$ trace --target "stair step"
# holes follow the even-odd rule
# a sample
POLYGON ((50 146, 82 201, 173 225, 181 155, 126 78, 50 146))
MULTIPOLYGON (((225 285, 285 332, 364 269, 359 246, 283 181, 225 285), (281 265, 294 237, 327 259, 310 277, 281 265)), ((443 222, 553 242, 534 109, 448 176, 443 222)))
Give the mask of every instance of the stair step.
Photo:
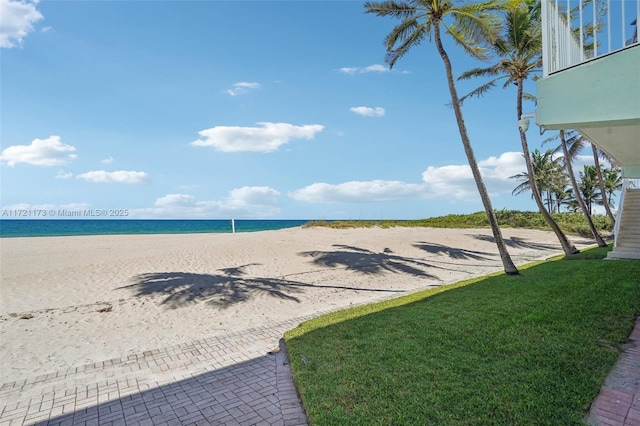
POLYGON ((635 259, 640 260, 640 189, 634 189, 632 190, 626 190, 623 202, 623 209, 617 213, 617 217, 620 221, 617 235, 616 244, 612 251, 608 253, 607 259, 635 259))
POLYGON ((622 252, 613 251, 609 252, 606 258, 606 259, 633 260, 640 260, 640 252, 633 253, 629 252, 622 252))
POLYGON ((640 247, 616 246, 613 251, 615 251, 625 253, 636 253, 640 254, 640 247))

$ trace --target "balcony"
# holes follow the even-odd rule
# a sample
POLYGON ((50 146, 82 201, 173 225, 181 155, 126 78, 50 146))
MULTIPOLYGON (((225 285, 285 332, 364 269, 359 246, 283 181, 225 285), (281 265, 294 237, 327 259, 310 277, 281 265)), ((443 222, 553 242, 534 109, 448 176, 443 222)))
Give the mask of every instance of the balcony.
MULTIPOLYGON (((543 77, 536 82, 538 103, 536 117, 537 124, 547 130, 574 129, 579 131, 621 166, 623 179, 640 179, 640 44, 638 40, 638 24, 640 16, 640 0, 542 0, 543 50, 543 77)), ((626 220, 626 232, 634 233, 640 229, 640 216, 637 221, 626 220)), ((634 189, 626 192, 635 196, 640 189, 634 189)), ((640 257, 639 252, 625 257, 634 256, 640 257)), ((625 216, 620 209, 617 216, 625 216)), ((631 250, 640 252, 640 246, 631 250)))
POLYGON ((640 46, 637 35, 638 15, 640 11, 640 0, 582 0, 542 0, 543 38, 543 76, 537 83, 538 108, 537 113, 537 123, 545 129, 577 129, 620 164, 625 177, 640 177, 640 77, 640 46))

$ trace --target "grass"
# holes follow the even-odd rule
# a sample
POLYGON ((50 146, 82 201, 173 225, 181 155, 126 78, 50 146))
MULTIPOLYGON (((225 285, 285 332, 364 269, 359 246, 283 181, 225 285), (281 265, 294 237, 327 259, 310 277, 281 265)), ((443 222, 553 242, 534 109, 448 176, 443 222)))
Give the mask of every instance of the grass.
MULTIPOLYGON (((478 213, 453 215, 417 220, 390 220, 370 221, 364 220, 312 221, 305 224, 306 227, 321 226, 335 228, 374 227, 386 228, 399 226, 406 227, 462 228, 489 228, 487 214, 483 211, 478 213)), ((537 212, 524 212, 512 210, 495 210, 496 216, 501 227, 551 230, 541 214, 537 212)), ((569 235, 577 235, 585 237, 592 237, 589 227, 583 215, 578 213, 559 213, 552 215, 562 230, 569 235)), ((606 235, 611 233, 612 227, 606 216, 602 215, 594 215, 593 220, 598 231, 606 235)))
POLYGON ((516 277, 499 274, 429 290, 380 303, 337 312, 305 322, 285 335, 295 382, 312 425, 411 425, 422 424, 455 425, 559 425, 582 424, 589 407, 618 356, 620 347, 631 331, 640 308, 640 262, 603 260, 609 248, 589 250, 574 256, 529 265, 516 277))

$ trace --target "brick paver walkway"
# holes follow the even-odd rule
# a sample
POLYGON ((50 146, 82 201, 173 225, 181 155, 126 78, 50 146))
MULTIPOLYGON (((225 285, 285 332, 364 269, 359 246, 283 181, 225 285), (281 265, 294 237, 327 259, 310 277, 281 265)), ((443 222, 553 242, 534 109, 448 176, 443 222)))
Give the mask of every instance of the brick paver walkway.
POLYGON ((609 374, 599 395, 592 405, 588 419, 588 424, 602 426, 640 426, 640 317, 639 317, 632 332, 628 343, 622 352, 614 368, 609 374))
MULTIPOLYGON (((295 327, 310 316, 256 328, 101 362, 3 384, 0 390, 0 426, 11 425, 255 425, 307 425, 306 417, 295 390, 281 337, 285 331, 295 327), (282 350, 274 355, 267 355, 265 351, 279 343, 282 350)), ((640 426, 640 317, 627 345, 590 410, 588 424, 604 426, 640 426)))
POLYGON ((272 356, 266 352, 278 345, 284 350, 281 338, 284 332, 295 327, 306 318, 298 318, 284 322, 146 352, 4 384, 0 389, 0 425, 259 425, 307 425, 307 420, 294 387, 286 355, 283 350, 272 356))

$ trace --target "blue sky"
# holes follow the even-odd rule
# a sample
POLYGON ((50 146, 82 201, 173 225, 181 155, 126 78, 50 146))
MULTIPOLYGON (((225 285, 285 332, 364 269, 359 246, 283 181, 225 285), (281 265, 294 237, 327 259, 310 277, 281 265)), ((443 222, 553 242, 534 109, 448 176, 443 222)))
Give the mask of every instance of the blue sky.
MULTIPOLYGON (((38 2, 0 0, 1 166, 1 209, 126 209, 130 218, 409 219, 479 211, 483 208, 469 170, 452 110, 443 65, 433 45, 426 42, 400 60, 391 72, 384 63, 383 39, 396 22, 363 13, 363 2, 349 1, 44 1, 38 2)), ((495 209, 537 210, 529 195, 511 196, 517 182, 506 179, 525 170, 516 123, 514 90, 497 89, 483 98, 466 101, 462 112, 495 209)), ((458 47, 447 44, 456 75, 482 64, 469 59, 458 47)), ((531 149, 540 148, 543 137, 533 124, 528 134, 531 149)), ((460 82, 459 93, 466 93, 483 82, 460 82)))

